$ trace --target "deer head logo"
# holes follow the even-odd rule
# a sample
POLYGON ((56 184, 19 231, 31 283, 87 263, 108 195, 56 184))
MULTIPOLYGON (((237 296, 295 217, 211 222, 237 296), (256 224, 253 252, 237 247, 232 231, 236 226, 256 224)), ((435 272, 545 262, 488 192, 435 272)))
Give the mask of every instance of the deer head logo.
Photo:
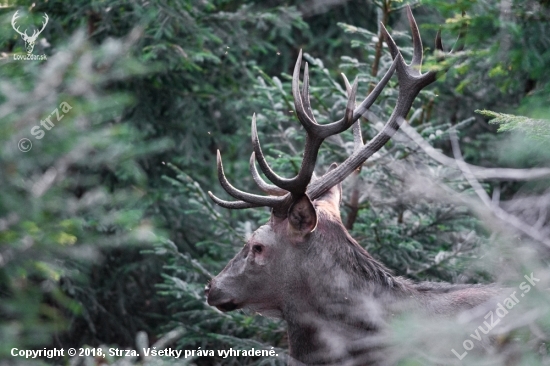
POLYGON ((12 18, 11 23, 14 30, 19 34, 20 34, 25 43, 25 47, 28 55, 32 53, 34 46, 38 37, 47 25, 49 19, 46 13, 44 13, 44 20, 42 24, 42 28, 38 31, 34 30, 32 35, 30 37, 26 32, 28 31, 26 30, 23 32, 19 31, 19 27, 16 25, 16 21, 19 17, 18 15, 18 11, 16 11, 12 18))

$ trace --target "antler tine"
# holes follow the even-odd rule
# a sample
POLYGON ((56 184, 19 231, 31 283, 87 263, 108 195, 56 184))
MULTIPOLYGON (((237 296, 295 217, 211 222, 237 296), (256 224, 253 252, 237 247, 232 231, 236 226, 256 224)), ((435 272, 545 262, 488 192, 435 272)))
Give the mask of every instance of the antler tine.
POLYGON ((12 27, 17 33, 23 36, 24 32, 23 34, 20 30, 19 32, 19 25, 16 29, 16 21, 19 17, 18 14, 18 10, 17 10, 12 17, 12 22, 11 20, 12 27))
POLYGON ((328 189, 342 181, 376 152, 392 137, 399 128, 401 123, 406 117, 417 95, 424 87, 435 81, 436 77, 436 72, 430 71, 424 74, 420 73, 417 62, 422 59, 422 45, 417 39, 415 42, 415 34, 418 29, 409 6, 408 8, 409 20, 411 24, 411 30, 413 33, 413 44, 414 48, 413 57, 413 62, 409 65, 405 64, 402 56, 397 46, 392 38, 387 31, 383 24, 381 26, 387 42, 389 50, 394 58, 394 63, 391 67, 396 67, 399 85, 397 103, 392 114, 384 127, 373 139, 356 151, 349 157, 337 168, 327 173, 323 178, 314 182, 308 187, 307 194, 311 199, 315 199, 320 196, 328 189))
MULTIPOLYGON (((361 127, 360 123, 360 119, 356 119, 358 120, 353 124, 352 129, 353 129, 354 145, 354 151, 358 150, 359 148, 363 146, 361 127)), ((341 73, 342 76, 344 80, 344 82, 346 89, 347 94, 349 97, 352 91, 352 88, 347 78, 344 73, 341 73)), ((329 171, 335 169, 337 164, 333 163, 329 169, 329 171)))
POLYGON ((44 30, 48 22, 49 18, 45 12, 44 15, 44 21, 41 23, 43 24, 42 29, 37 33, 39 34, 44 30))
POLYGON ((285 196, 288 192, 274 185, 269 184, 264 181, 259 174, 256 168, 255 163, 255 152, 252 152, 249 164, 250 164, 250 170, 253 178, 256 183, 261 190, 268 194, 276 196, 285 196))
POLYGON ((262 205, 250 203, 242 201, 228 201, 220 199, 214 195, 211 191, 207 191, 211 199, 217 204, 222 207, 229 209, 242 209, 260 207, 262 205))
POLYGON ((354 152, 360 149, 363 145, 362 133, 361 129, 360 120, 357 120, 352 127, 353 131, 354 143, 354 152))
POLYGON ((440 51, 444 51, 441 36, 441 32, 440 28, 437 32, 435 42, 435 48, 440 51))
POLYGON ((312 112, 310 100, 309 89, 309 77, 308 64, 306 61, 304 69, 304 75, 302 91, 302 101, 304 109, 306 113, 310 118, 312 121, 316 122, 312 112))
POLYGON ((386 42, 394 60, 394 62, 397 61, 396 69, 398 70, 398 80, 400 73, 406 73, 408 66, 405 62, 402 55, 399 50, 395 42, 387 30, 385 26, 381 22, 381 30, 383 34, 386 39, 386 42))
POLYGON ((355 113, 356 96, 358 87, 358 78, 356 77, 349 93, 348 94, 348 99, 345 112, 344 119, 342 122, 344 129, 345 130, 351 126, 358 118, 354 119, 355 113))
POLYGON ((341 73, 342 78, 343 78, 346 89, 347 96, 349 97, 351 93, 352 88, 349 82, 349 81, 344 73, 341 73))
POLYGON ((418 27, 411 10, 410 5, 407 9, 407 15, 409 22, 413 43, 413 56, 411 66, 415 66, 418 68, 418 72, 420 75, 420 67, 422 63, 423 53, 422 41, 420 35, 418 27))
MULTIPOLYGON (((309 133, 312 125, 317 125, 317 123, 313 117, 312 119, 308 113, 307 108, 308 107, 304 108, 304 102, 301 94, 299 88, 299 78, 301 65, 302 53, 301 48, 294 68, 292 80, 292 92, 297 116, 299 120, 304 127, 309 133)), ((309 91, 309 78, 308 73, 304 73, 304 91, 309 91)), ((308 94, 306 103, 309 104, 309 94, 308 94)))
POLYGON ((277 207, 282 201, 277 197, 273 197, 261 196, 249 193, 239 190, 231 185, 228 181, 225 176, 220 152, 217 149, 217 164, 218 176, 220 183, 224 189, 228 193, 232 196, 247 203, 252 204, 258 206, 277 207))
MULTIPOLYGON (((293 180, 281 177, 274 172, 269 166, 262 151, 257 131, 256 124, 256 117, 254 113, 252 120, 251 127, 251 134, 253 147, 256 158, 259 164, 261 169, 268 179, 278 187, 288 191, 293 192, 292 181, 293 180)), ((306 146, 307 144, 307 137, 306 139, 306 146)))

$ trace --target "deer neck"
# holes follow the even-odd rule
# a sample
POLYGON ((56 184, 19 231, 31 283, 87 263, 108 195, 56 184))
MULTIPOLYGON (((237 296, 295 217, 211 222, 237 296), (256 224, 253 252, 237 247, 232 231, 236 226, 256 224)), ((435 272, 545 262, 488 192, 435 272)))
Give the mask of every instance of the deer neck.
POLYGON ((353 348, 354 341, 362 339, 370 334, 375 335, 383 326, 387 305, 393 299, 407 296, 410 291, 408 285, 398 278, 393 276, 387 269, 376 261, 348 235, 346 231, 341 231, 342 235, 334 237, 335 228, 320 228, 307 249, 307 261, 303 260, 301 265, 294 278, 288 279, 285 299, 289 299, 283 307, 283 318, 288 322, 288 334, 291 356, 306 364, 333 364, 355 352, 353 348), (323 358, 330 354, 331 360, 323 358))

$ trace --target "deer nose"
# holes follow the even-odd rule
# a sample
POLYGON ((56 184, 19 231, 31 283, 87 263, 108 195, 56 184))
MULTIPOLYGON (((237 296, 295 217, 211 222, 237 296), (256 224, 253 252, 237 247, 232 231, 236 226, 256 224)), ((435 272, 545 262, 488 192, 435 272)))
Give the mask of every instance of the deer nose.
POLYGON ((204 290, 205 296, 208 296, 211 286, 210 283, 210 282, 206 284, 208 285, 206 285, 204 290))

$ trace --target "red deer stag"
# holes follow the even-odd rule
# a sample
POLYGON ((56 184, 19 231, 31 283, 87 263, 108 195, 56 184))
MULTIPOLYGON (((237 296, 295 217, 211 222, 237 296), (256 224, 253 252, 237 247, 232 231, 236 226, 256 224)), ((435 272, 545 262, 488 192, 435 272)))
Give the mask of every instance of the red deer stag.
MULTIPOLYGON (((281 317, 287 321, 291 360, 292 364, 354 365, 383 364, 382 342, 376 340, 386 316, 405 302, 433 314, 449 314, 481 304, 496 292, 490 287, 428 283, 417 284, 405 279, 394 276, 351 237, 342 224, 339 209, 341 194, 340 183, 387 142, 397 130, 409 111, 414 100, 422 89, 437 79, 434 70, 421 74, 420 69, 423 53, 419 31, 411 11, 407 8, 414 48, 411 65, 406 64, 396 44, 382 24, 382 28, 394 61, 390 69, 363 102, 354 110, 357 81, 351 87, 347 84, 349 97, 344 117, 338 121, 323 126, 317 123, 310 107, 308 69, 306 62, 302 91, 298 90, 302 55, 300 51, 293 73, 292 89, 297 116, 306 132, 305 150, 301 168, 297 176, 291 179, 280 177, 268 165, 259 143, 255 117, 251 118, 253 151, 250 161, 251 174, 259 187, 269 195, 263 196, 244 192, 233 187, 226 179, 218 150, 217 163, 219 180, 224 189, 238 201, 224 201, 209 193, 214 202, 225 208, 238 209, 267 206, 273 209, 270 221, 255 231, 243 248, 205 288, 208 304, 224 311, 247 308, 267 316, 281 317), (359 148, 339 166, 333 165, 327 173, 318 179, 311 181, 319 148, 325 138, 345 131, 357 121, 373 103, 395 71, 397 72, 399 87, 397 103, 391 116, 382 130, 369 142, 359 148), (256 158, 265 175, 274 185, 266 183, 259 175, 255 166, 256 158)), ((436 39, 436 49, 443 50, 439 33, 436 39)), ((354 128, 356 141, 360 132, 357 123, 354 128)))

